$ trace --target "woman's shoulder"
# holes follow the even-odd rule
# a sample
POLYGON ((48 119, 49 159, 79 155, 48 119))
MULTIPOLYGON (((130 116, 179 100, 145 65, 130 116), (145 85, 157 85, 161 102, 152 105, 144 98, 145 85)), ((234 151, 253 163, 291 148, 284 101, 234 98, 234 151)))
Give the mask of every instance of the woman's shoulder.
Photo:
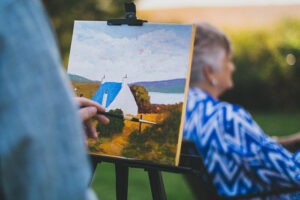
POLYGON ((188 105, 190 105, 190 107, 194 107, 201 106, 207 107, 207 106, 212 110, 221 112, 225 112, 226 114, 237 115, 242 117, 251 118, 251 116, 249 112, 242 106, 237 104, 233 104, 229 102, 221 100, 214 99, 213 97, 206 92, 200 89, 195 88, 191 88, 189 89, 188 100, 188 105))
POLYGON ((237 119, 242 119, 250 122, 253 121, 252 117, 249 111, 247 110, 242 106, 238 104, 234 104, 224 101, 220 101, 218 103, 221 110, 225 113, 227 117, 225 118, 230 119, 234 118, 233 117, 237 119))

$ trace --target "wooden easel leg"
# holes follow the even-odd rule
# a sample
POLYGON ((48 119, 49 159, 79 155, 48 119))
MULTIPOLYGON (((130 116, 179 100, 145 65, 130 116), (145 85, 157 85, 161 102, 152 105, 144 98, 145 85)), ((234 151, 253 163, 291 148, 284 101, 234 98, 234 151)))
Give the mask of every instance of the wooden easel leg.
POLYGON ((115 166, 116 182, 116 190, 117 200, 127 200, 128 186, 128 170, 129 172, 128 166, 123 165, 121 164, 117 164, 116 162, 115 166))
POLYGON ((91 170, 92 172, 90 181, 90 185, 91 185, 93 181, 93 177, 94 177, 98 162, 99 164, 100 162, 94 157, 92 156, 90 157, 91 161, 91 168, 92 166, 91 170))
POLYGON ((150 182, 152 195, 153 199, 154 200, 166 200, 166 195, 165 190, 161 173, 159 170, 147 169, 150 182))

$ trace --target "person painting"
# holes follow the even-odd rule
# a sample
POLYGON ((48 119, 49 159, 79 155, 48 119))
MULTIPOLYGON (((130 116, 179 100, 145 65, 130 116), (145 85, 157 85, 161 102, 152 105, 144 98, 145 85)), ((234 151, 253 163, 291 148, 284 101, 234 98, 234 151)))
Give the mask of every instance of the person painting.
MULTIPOLYGON (((186 116, 184 128, 183 138, 194 142, 203 159, 204 164, 219 194, 227 196, 234 196, 272 190, 278 188, 287 187, 300 186, 300 164, 299 153, 291 153, 288 149, 293 150, 299 147, 299 135, 291 136, 288 138, 283 138, 276 141, 267 136, 247 111, 240 106, 232 104, 219 100, 220 95, 233 87, 232 75, 235 69, 232 59, 232 49, 231 44, 228 38, 223 32, 212 26, 205 23, 201 23, 196 25, 196 36, 194 44, 194 52, 191 72, 190 85, 186 108, 186 116)), ((280 196, 289 199, 292 194, 280 196)))
POLYGON ((91 137, 97 137, 97 133, 90 120, 96 118, 102 124, 106 124, 110 121, 105 116, 97 115, 97 111, 105 111, 102 106, 85 98, 76 98, 72 92, 65 73, 62 69, 62 62, 59 54, 54 35, 50 26, 47 15, 40 1, 36 0, 17 1, 13 0, 0 0, 0 7, 0 127, 0 200, 97 200, 96 194, 88 187, 91 179, 91 167, 84 139, 84 133, 91 137))

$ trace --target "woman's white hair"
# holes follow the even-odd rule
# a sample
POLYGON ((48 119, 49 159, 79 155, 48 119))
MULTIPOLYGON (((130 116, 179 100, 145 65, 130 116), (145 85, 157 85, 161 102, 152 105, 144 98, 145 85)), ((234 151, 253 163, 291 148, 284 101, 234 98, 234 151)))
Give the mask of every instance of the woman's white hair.
POLYGON ((200 23, 196 25, 196 33, 194 45, 193 61, 192 62, 191 75, 190 84, 191 86, 196 85, 202 83, 205 79, 203 72, 204 66, 209 65, 215 72, 221 68, 221 63, 224 56, 232 54, 232 49, 231 44, 227 36, 220 30, 206 23, 200 23))

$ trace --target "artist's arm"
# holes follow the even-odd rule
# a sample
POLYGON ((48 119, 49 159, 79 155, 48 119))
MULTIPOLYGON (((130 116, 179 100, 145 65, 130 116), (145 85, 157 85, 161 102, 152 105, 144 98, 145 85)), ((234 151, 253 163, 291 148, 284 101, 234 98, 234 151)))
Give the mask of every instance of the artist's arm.
POLYGON ((74 98, 66 81, 66 77, 62 70, 61 62, 49 24, 39 1, 0 1, 0 104, 0 199, 45 200, 61 200, 65 199, 80 200, 88 200, 95 199, 88 187, 91 177, 90 165, 86 150, 81 123, 77 112, 78 108, 74 103, 74 98))
POLYGON ((281 137, 276 139, 277 142, 287 149, 292 152, 296 152, 296 151, 300 150, 300 132, 284 137, 281 137))
MULTIPOLYGON (((292 138, 276 142, 264 133, 264 132, 254 120, 248 112, 241 108, 236 110, 233 114, 235 134, 242 135, 240 142, 242 151, 240 153, 237 148, 229 148, 243 160, 243 164, 248 170, 252 177, 256 176, 257 184, 262 183, 263 191, 272 188, 274 189, 282 187, 299 186, 300 182, 298 176, 300 171, 299 164, 299 160, 292 153, 288 151, 279 144, 285 143, 286 147, 291 147, 292 142, 292 138)), ((300 142, 300 134, 293 139, 298 139, 300 142)), ((238 147, 234 143, 233 147, 238 147)), ((228 145, 233 145, 227 143, 228 145)))
POLYGON ((99 115, 98 116, 97 111, 101 111, 104 112, 105 110, 100 104, 84 97, 76 97, 76 99, 78 103, 80 108, 79 113, 83 122, 86 134, 88 137, 97 138, 97 132, 94 125, 92 124, 93 120, 94 119, 99 120, 97 121, 103 124, 107 124, 109 123, 109 119, 103 115, 99 115))

